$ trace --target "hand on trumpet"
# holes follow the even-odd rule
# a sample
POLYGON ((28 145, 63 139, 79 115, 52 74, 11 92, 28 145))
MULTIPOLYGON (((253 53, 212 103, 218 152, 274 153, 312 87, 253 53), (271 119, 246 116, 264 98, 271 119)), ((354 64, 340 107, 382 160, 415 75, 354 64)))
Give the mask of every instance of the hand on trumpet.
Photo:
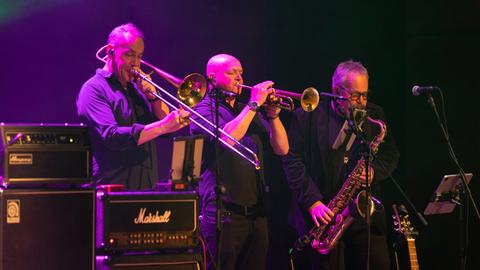
POLYGON ((164 129, 165 133, 169 133, 174 132, 190 124, 190 112, 187 111, 181 108, 180 109, 170 112, 166 117, 161 120, 160 121, 162 130, 163 129, 164 129))
POLYGON ((281 108, 273 104, 273 105, 269 103, 268 104, 264 104, 263 109, 264 109, 263 114, 264 117, 268 120, 272 120, 277 119, 281 111, 281 108))
POLYGON ((250 101, 255 102, 256 102, 258 106, 262 106, 265 102, 267 98, 269 95, 274 93, 274 89, 272 87, 274 83, 271 81, 266 81, 258 84, 252 87, 250 99, 250 101))
MULTIPOLYGON (((156 93, 156 90, 154 86, 141 78, 142 77, 136 76, 134 79, 134 83, 136 84, 136 88, 141 92, 150 100, 154 100, 157 98, 151 93, 156 93)), ((143 75, 147 78, 151 80, 151 76, 150 76, 152 73, 147 74, 143 72, 140 68, 136 67, 137 68, 134 68, 137 72, 143 75)))

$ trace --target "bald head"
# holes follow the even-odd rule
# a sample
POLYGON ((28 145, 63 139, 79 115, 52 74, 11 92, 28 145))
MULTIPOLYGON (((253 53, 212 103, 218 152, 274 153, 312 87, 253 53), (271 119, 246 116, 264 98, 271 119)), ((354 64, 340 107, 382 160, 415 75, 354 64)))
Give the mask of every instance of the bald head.
POLYGON ((242 77, 243 69, 239 60, 233 56, 226 54, 219 54, 210 58, 207 64, 206 74, 207 74, 209 80, 212 82, 213 86, 218 87, 222 89, 236 93, 240 93, 241 89, 237 84, 243 84, 243 79, 242 77))
POLYGON ((207 64, 207 68, 206 70, 207 76, 211 77, 210 76, 210 74, 214 74, 224 70, 226 66, 235 65, 233 64, 241 65, 239 60, 233 56, 232 55, 224 54, 219 54, 210 58, 207 64))

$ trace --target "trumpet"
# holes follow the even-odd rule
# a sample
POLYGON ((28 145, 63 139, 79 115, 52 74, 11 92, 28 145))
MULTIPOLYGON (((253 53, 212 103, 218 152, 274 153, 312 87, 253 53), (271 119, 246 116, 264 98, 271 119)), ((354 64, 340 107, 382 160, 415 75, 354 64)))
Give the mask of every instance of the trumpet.
MULTIPOLYGON (((295 109, 293 99, 300 101, 301 106, 304 111, 309 112, 313 111, 318 106, 320 98, 317 90, 312 87, 308 87, 301 93, 297 93, 283 90, 275 89, 273 94, 271 94, 267 97, 266 104, 275 106, 287 111, 291 112, 295 109)), ((251 90, 253 87, 248 85, 238 84, 238 86, 251 90)))
MULTIPOLYGON (((194 110, 192 108, 202 100, 206 92, 206 81, 205 77, 198 73, 194 73, 187 76, 182 80, 150 64, 141 59, 141 63, 151 68, 160 76, 177 88, 177 98, 147 77, 150 77, 141 71, 134 69, 130 71, 139 78, 151 84, 164 95, 167 96, 186 110, 195 115, 204 121, 212 130, 191 118, 190 121, 202 129, 214 138, 218 138, 219 141, 228 148, 249 162, 254 165, 255 169, 258 170, 261 168, 259 159, 255 152, 242 144, 222 129, 217 127, 216 125, 194 110), (232 142, 231 144, 213 132, 213 130, 216 130, 232 142)), ((152 92, 153 95, 162 101, 173 110, 180 109, 165 98, 156 92, 152 92)), ((105 50, 107 46, 104 46, 96 52, 96 58, 102 62, 106 63, 107 56, 101 57, 100 54, 105 50)))

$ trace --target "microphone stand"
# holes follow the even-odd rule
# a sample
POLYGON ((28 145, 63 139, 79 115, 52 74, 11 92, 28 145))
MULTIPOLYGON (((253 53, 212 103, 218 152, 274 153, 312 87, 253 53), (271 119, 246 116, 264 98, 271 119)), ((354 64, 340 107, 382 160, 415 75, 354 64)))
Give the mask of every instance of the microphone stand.
POLYGON ((221 196, 224 190, 219 179, 220 175, 219 152, 220 152, 219 145, 219 139, 220 133, 219 128, 219 96, 221 91, 217 86, 212 89, 216 92, 214 93, 215 97, 215 155, 215 184, 216 206, 216 254, 216 269, 221 269, 221 248, 222 240, 221 242, 222 232, 222 220, 221 222, 222 214, 222 205, 221 196))
POLYGON ((366 138, 364 132, 362 131, 355 118, 354 112, 354 108, 350 107, 349 110, 350 112, 347 118, 347 122, 352 130, 354 134, 360 138, 361 150, 360 156, 364 158, 364 162, 366 170, 365 193, 365 216, 367 227, 367 262, 366 269, 369 270, 370 268, 370 263, 371 249, 370 251, 371 243, 371 228, 370 230, 371 218, 369 209, 371 198, 371 186, 368 180, 369 178, 369 173, 370 159, 373 158, 371 150, 370 144, 366 138))
MULTIPOLYGON (((354 118, 352 122, 353 114, 353 110, 354 109, 350 108, 350 113, 351 117, 347 121, 351 129, 354 131, 355 135, 359 137, 364 145, 364 149, 362 153, 365 159, 365 168, 368 168, 370 160, 370 158, 374 158, 371 152, 370 145, 358 127, 354 118)), ((381 159, 376 160, 378 165, 379 165, 392 181, 400 193, 408 204, 414 211, 424 226, 428 226, 428 223, 421 213, 417 209, 399 184, 393 176, 387 169, 381 159)), ((367 180, 365 189, 366 195, 366 212, 367 231, 368 247, 368 259, 370 256, 370 238, 371 234, 370 229, 370 213, 368 207, 371 200, 371 186, 367 180)), ((368 179, 370 170, 366 169, 366 179, 368 179)), ((369 269, 369 258, 367 264, 367 269, 369 269)))
MULTIPOLYGON (((470 200, 472 204, 478 219, 480 220, 480 214, 477 206, 472 195, 466 179, 465 173, 463 169, 459 163, 452 146, 450 140, 447 127, 441 120, 434 99, 429 91, 427 94, 427 100, 429 104, 434 112, 438 123, 442 131, 443 136, 447 143, 448 148, 450 157, 457 167, 462 181, 462 186, 460 187, 459 218, 460 248, 460 269, 465 269, 466 265, 466 258, 468 243, 468 223, 465 223, 465 233, 461 223, 464 223, 464 217, 463 219, 464 209, 463 207, 464 199, 467 210, 469 201, 465 200, 466 194, 470 200)), ((468 219, 468 213, 469 212, 465 213, 468 219)), ((440 90, 440 96, 442 93, 440 90)), ((443 101, 443 95, 442 98, 443 101)))

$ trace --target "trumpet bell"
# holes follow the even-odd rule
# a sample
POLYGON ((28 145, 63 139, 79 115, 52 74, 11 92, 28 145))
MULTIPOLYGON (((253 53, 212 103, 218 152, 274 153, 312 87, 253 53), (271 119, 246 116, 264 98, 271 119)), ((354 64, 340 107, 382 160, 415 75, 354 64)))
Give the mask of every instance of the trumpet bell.
POLYGON ((177 92, 177 97, 185 104, 191 108, 198 104, 204 97, 206 93, 206 80, 204 76, 200 74, 196 73, 192 73, 184 78, 177 92))
POLYGON ((320 100, 318 91, 315 88, 311 87, 307 87, 303 92, 301 96, 300 103, 304 111, 309 112, 315 110, 318 105, 320 100))

